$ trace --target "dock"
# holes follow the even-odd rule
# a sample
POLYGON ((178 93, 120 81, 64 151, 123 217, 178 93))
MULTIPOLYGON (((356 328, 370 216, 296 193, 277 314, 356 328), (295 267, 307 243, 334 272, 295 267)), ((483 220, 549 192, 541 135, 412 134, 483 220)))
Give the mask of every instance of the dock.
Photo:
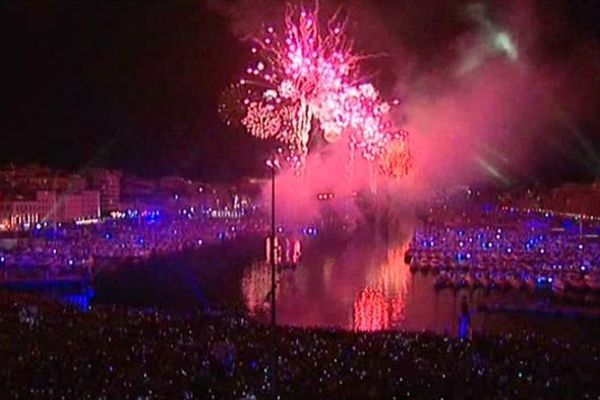
POLYGON ((571 318, 597 319, 600 320, 600 308, 596 307, 555 306, 535 304, 510 304, 495 303, 491 304, 484 304, 479 306, 478 309, 483 312, 490 313, 498 313, 519 314, 571 318))

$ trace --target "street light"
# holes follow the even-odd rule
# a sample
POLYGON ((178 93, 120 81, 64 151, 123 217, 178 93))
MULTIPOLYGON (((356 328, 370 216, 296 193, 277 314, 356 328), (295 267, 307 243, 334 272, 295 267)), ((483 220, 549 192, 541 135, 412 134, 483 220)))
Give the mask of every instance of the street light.
POLYGON ((271 172, 271 233, 270 238, 271 244, 270 249, 271 283, 270 299, 271 309, 271 336, 272 342, 271 357, 271 388, 272 398, 276 400, 276 387, 275 389, 277 356, 276 349, 276 285, 276 262, 275 258, 276 254, 275 249, 276 228, 275 217, 275 170, 280 168, 279 162, 275 157, 266 161, 266 164, 269 168, 271 172))

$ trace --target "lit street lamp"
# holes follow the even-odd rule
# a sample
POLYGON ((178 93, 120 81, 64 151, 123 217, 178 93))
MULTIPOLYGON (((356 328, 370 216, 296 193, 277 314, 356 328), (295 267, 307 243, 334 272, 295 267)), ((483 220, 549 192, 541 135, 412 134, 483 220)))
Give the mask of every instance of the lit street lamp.
POLYGON ((276 400, 276 387, 275 389, 277 356, 276 349, 276 285, 276 253, 275 248, 276 244, 275 201, 275 177, 276 169, 280 168, 279 162, 275 157, 266 161, 266 164, 271 171, 271 232, 270 239, 271 243, 270 248, 271 284, 270 297, 271 313, 271 335, 272 341, 271 358, 271 388, 272 398, 276 400))

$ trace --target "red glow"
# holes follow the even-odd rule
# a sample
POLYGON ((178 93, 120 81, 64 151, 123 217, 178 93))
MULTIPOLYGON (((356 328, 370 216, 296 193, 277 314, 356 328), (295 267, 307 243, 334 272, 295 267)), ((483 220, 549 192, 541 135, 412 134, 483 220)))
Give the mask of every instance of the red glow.
MULTIPOLYGON (((258 89, 239 92, 252 93, 251 99, 244 98, 246 115, 241 121, 251 135, 261 139, 275 138, 286 145, 288 152, 286 160, 296 168, 305 162, 310 138, 315 134, 321 134, 328 143, 336 143, 340 137, 345 136, 350 140, 342 141, 349 144, 349 153, 358 152, 368 161, 376 161, 388 153, 386 149, 390 143, 402 142, 403 146, 395 146, 393 153, 393 175, 405 175, 410 167, 408 145, 405 141, 407 134, 397 128, 390 113, 395 104, 383 101, 374 86, 361 76, 358 66, 361 57, 353 53, 351 42, 344 34, 345 20, 340 21, 336 14, 329 19, 325 29, 320 28, 318 9, 306 10, 289 6, 281 30, 270 23, 263 36, 256 38, 252 53, 257 59, 246 71, 248 76, 240 80, 241 85, 258 89)), ((236 109, 231 105, 222 109, 236 109)))
POLYGON ((380 289, 375 289, 368 287, 361 290, 358 294, 354 304, 354 330, 359 331, 376 331, 385 330, 390 327, 390 306, 383 293, 380 289))

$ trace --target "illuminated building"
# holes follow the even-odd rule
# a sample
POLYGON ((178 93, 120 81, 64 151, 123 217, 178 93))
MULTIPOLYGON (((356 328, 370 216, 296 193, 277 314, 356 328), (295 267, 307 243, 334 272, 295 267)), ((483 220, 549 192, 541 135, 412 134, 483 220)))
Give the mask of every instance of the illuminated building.
POLYGON ((83 191, 82 193, 76 194, 67 193, 61 196, 59 201, 58 214, 59 220, 62 222, 76 221, 82 219, 96 219, 100 217, 100 194, 96 191, 83 191))
POLYGON ((119 210, 120 194, 120 188, 121 172, 99 168, 87 171, 91 189, 99 191, 100 195, 100 208, 102 214, 107 214, 111 211, 119 210))
POLYGON ((98 191, 84 191, 80 193, 67 193, 59 194, 49 191, 38 191, 34 199, 28 199, 21 197, 11 198, 0 201, 0 230, 24 230, 32 228, 38 223, 73 222, 80 220, 98 219, 100 215, 100 196, 98 191))

